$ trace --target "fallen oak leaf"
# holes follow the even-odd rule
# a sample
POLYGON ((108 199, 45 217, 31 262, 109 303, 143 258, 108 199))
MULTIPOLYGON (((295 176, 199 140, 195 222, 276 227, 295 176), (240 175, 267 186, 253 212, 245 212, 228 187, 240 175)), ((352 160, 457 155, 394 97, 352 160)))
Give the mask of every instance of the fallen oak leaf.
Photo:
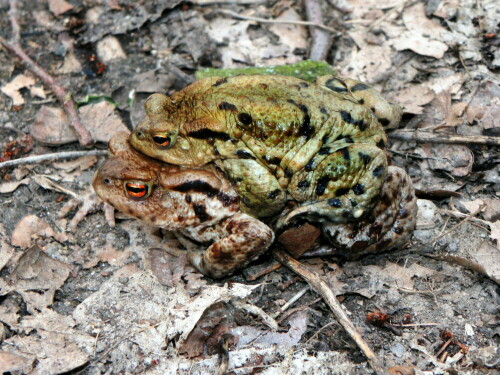
POLYGON ((12 234, 11 241, 12 245, 27 248, 32 245, 32 239, 34 236, 51 237, 60 242, 64 242, 68 240, 68 236, 63 233, 56 233, 46 222, 34 215, 27 215, 16 226, 12 234))
POLYGON ((5 183, 0 184, 0 194, 12 193, 13 192, 20 186, 22 185, 26 185, 30 182, 30 178, 24 178, 23 180, 17 181, 3 182, 5 183))

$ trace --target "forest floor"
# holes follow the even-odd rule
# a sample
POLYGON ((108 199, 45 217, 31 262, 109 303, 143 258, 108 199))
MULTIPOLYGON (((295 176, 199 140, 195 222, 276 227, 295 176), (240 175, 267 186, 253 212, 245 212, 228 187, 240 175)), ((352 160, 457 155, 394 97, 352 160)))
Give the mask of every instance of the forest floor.
MULTIPOLYGON (((69 199, 89 194, 91 177, 105 157, 105 142, 119 130, 130 131, 144 115, 143 102, 153 92, 172 93, 194 80, 194 72, 203 67, 224 68, 291 64, 312 57, 323 58, 344 76, 370 83, 404 107, 403 125, 391 137, 392 164, 405 168, 413 180, 419 200, 418 226, 409 244, 402 251, 373 255, 349 263, 326 257, 301 260, 326 280, 357 328, 387 369, 394 366, 392 374, 500 374, 499 284, 500 280, 500 178, 499 174, 500 94, 499 2, 495 0, 332 0, 320 2, 323 30, 294 22, 307 20, 304 5, 311 1, 276 0, 194 1, 69 0, 19 1, 15 17, 20 27, 19 43, 29 56, 60 82, 77 102, 83 124, 90 130, 100 154, 0 168, 0 372, 16 374, 211 374, 227 365, 228 374, 371 374, 369 363, 332 315, 326 303, 299 277, 284 267, 251 281, 248 269, 218 282, 202 276, 181 260, 161 250, 177 243, 169 236, 138 221, 118 216, 116 227, 110 227, 101 212, 89 215, 74 228, 70 228, 71 217, 59 218, 61 208, 69 199), (282 311, 284 304, 300 292, 305 292, 295 303, 282 311), (366 320, 370 313, 379 313, 378 327, 366 320), (265 320, 270 316, 278 322, 278 329, 270 329, 265 320), (247 17, 274 20, 264 23, 247 17)), ((87 149, 80 144, 52 90, 4 48, 0 53, 0 162, 23 157, 87 149)), ((0 37, 13 41, 9 0, 0 0, 0 37)), ((270 260, 270 255, 259 260, 258 265, 270 260)))

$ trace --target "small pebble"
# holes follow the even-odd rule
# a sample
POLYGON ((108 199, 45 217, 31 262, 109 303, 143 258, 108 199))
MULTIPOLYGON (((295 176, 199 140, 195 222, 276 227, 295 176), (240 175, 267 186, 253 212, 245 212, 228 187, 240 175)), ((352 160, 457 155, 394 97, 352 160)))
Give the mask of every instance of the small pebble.
POLYGON ((403 345, 399 343, 396 343, 390 347, 391 352, 397 357, 399 358, 403 357, 405 353, 405 349, 403 345))

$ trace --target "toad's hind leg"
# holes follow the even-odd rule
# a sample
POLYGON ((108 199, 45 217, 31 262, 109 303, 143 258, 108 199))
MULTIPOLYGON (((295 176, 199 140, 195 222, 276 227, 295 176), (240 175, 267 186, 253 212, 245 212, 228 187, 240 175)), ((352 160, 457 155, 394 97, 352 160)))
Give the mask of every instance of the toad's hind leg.
POLYGON ((370 212, 377 200, 387 173, 387 161, 384 151, 374 145, 358 144, 343 144, 329 147, 317 155, 301 170, 293 176, 288 189, 293 197, 299 202, 306 202, 278 220, 277 230, 281 228, 300 218, 316 222, 344 223, 359 220, 370 212))
POLYGON ((194 250, 188 252, 188 257, 192 265, 202 273, 207 276, 215 278, 221 278, 229 275, 238 269, 242 268, 265 252, 271 245, 274 239, 274 233, 267 225, 256 219, 244 213, 239 213, 218 224, 212 230, 217 232, 221 238, 212 243, 204 252, 194 250))
POLYGON ((227 173, 228 177, 241 200, 240 207, 242 211, 256 217, 268 217, 276 214, 281 211, 286 201, 286 192, 281 187, 277 179, 268 169, 261 165, 258 161, 250 159, 227 159, 217 161, 218 165, 227 173))
POLYGON ((417 213, 416 197, 411 179, 402 168, 390 166, 378 201, 371 213, 361 221, 343 224, 324 223, 323 232, 341 256, 352 259, 364 254, 386 251, 399 248, 406 243, 415 226, 417 213))

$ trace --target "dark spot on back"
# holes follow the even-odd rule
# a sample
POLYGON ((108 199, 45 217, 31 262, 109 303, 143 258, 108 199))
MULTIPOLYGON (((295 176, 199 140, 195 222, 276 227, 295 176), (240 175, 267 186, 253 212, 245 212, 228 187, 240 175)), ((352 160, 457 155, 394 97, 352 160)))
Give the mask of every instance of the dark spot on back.
POLYGON ((326 155, 330 154, 330 147, 323 147, 319 149, 318 154, 322 155, 326 155))
POLYGON ((228 78, 226 77, 224 78, 218 79, 213 85, 213 87, 216 87, 221 85, 227 82, 228 80, 228 78))
POLYGON ((366 122, 361 118, 357 120, 353 118, 349 112, 345 111, 339 111, 340 115, 343 121, 358 127, 361 131, 365 130, 367 126, 366 122))
POLYGON ((326 108, 322 107, 320 107, 320 112, 323 114, 327 114, 328 112, 326 108))
POLYGON ((363 184, 355 184, 352 189, 355 195, 360 195, 364 193, 365 192, 365 188, 363 184))
POLYGON ((272 165, 279 165, 281 163, 281 159, 280 158, 275 156, 271 158, 270 158, 266 155, 264 155, 263 158, 263 160, 272 165))
POLYGON ((380 140, 380 141, 376 143, 376 146, 380 148, 385 148, 385 143, 383 139, 380 140))
POLYGON ((204 193, 209 197, 213 197, 219 193, 219 190, 215 188, 206 182, 201 180, 192 180, 170 188, 173 190, 180 192, 193 192, 204 193))
POLYGON ((363 105, 365 101, 364 100, 363 98, 359 99, 358 98, 358 103, 362 105, 363 105))
POLYGON ((394 228, 392 229, 394 233, 398 234, 402 234, 404 232, 404 228, 399 226, 394 226, 396 227, 392 227, 394 228))
POLYGON ((268 198, 272 199, 276 199, 276 198, 281 192, 281 190, 279 189, 275 189, 275 190, 268 193, 267 196, 268 198))
POLYGON ((348 136, 343 135, 339 135, 336 139, 335 142, 343 140, 346 143, 354 143, 354 141, 351 136, 347 135, 348 136))
POLYGON ((342 157, 346 160, 349 161, 350 159, 350 154, 348 146, 343 148, 339 149, 337 152, 341 153, 342 157))
POLYGON ((318 179, 316 187, 316 195, 321 196, 319 195, 323 195, 325 191, 327 186, 330 179, 328 176, 323 176, 318 179))
POLYGON ((330 198, 332 199, 328 199, 327 202, 330 206, 334 207, 338 207, 337 208, 342 206, 342 203, 340 199, 336 198, 330 198))
POLYGON ((301 180, 303 181, 300 181, 297 185, 299 189, 305 189, 309 187, 310 186, 310 182, 306 180, 301 180))
POLYGON ((363 162, 365 165, 366 166, 371 160, 371 159, 370 155, 365 154, 361 152, 358 153, 358 154, 360 158, 363 162))
POLYGON ((241 159, 249 159, 253 160, 257 159, 255 157, 245 150, 236 150, 234 153, 234 155, 238 156, 241 159))
POLYGON ((286 170, 285 168, 285 176, 289 178, 290 177, 293 175, 293 172, 287 168, 286 170))
POLYGON ((386 127, 390 124, 390 120, 389 120, 385 118, 379 118, 378 121, 383 125, 381 126, 386 127))
POLYGON ((198 139, 216 139, 223 140, 225 141, 230 139, 229 135, 223 132, 220 132, 214 131, 210 129, 205 128, 199 130, 193 131, 187 134, 191 137, 198 139))
POLYGON ((238 108, 234 105, 230 103, 226 102, 221 102, 220 104, 219 102, 218 108, 221 110, 227 110, 236 111, 237 109, 238 108))
POLYGON ((314 159, 312 159, 304 166, 304 170, 308 172, 312 171, 314 166, 314 159))
POLYGON ((381 164, 380 166, 376 167, 372 172, 372 174, 373 176, 378 178, 379 177, 382 175, 384 168, 381 164))
POLYGON ((338 82, 339 80, 335 78, 331 78, 325 82, 325 86, 331 90, 335 92, 347 92, 347 90, 345 87, 337 86, 336 87, 335 82, 338 82))
POLYGON ((408 217, 409 215, 409 211, 405 208, 401 208, 398 212, 398 216, 400 219, 404 219, 408 217))
POLYGON ((157 218, 154 216, 150 218, 151 222, 153 222, 153 223, 157 221, 157 218))
POLYGON ((335 192, 335 196, 337 197, 342 196, 348 193, 349 191, 349 189, 347 188, 340 188, 335 192))
POLYGON ((250 125, 252 122, 252 118, 250 114, 246 113, 240 113, 238 116, 238 120, 244 125, 250 125))
POLYGON ((368 85, 361 83, 359 83, 351 87, 351 92, 359 91, 362 90, 366 90, 370 88, 368 85))
POLYGON ((190 195, 186 195, 185 198, 186 203, 190 204, 192 201, 192 197, 190 195))
POLYGON ((206 209, 204 205, 202 204, 195 204, 193 207, 194 212, 200 221, 201 222, 207 221, 207 220, 211 219, 211 217, 206 211, 206 209))
POLYGON ((350 202, 352 207, 356 207, 358 206, 358 202, 354 201, 356 200, 350 199, 350 202))

